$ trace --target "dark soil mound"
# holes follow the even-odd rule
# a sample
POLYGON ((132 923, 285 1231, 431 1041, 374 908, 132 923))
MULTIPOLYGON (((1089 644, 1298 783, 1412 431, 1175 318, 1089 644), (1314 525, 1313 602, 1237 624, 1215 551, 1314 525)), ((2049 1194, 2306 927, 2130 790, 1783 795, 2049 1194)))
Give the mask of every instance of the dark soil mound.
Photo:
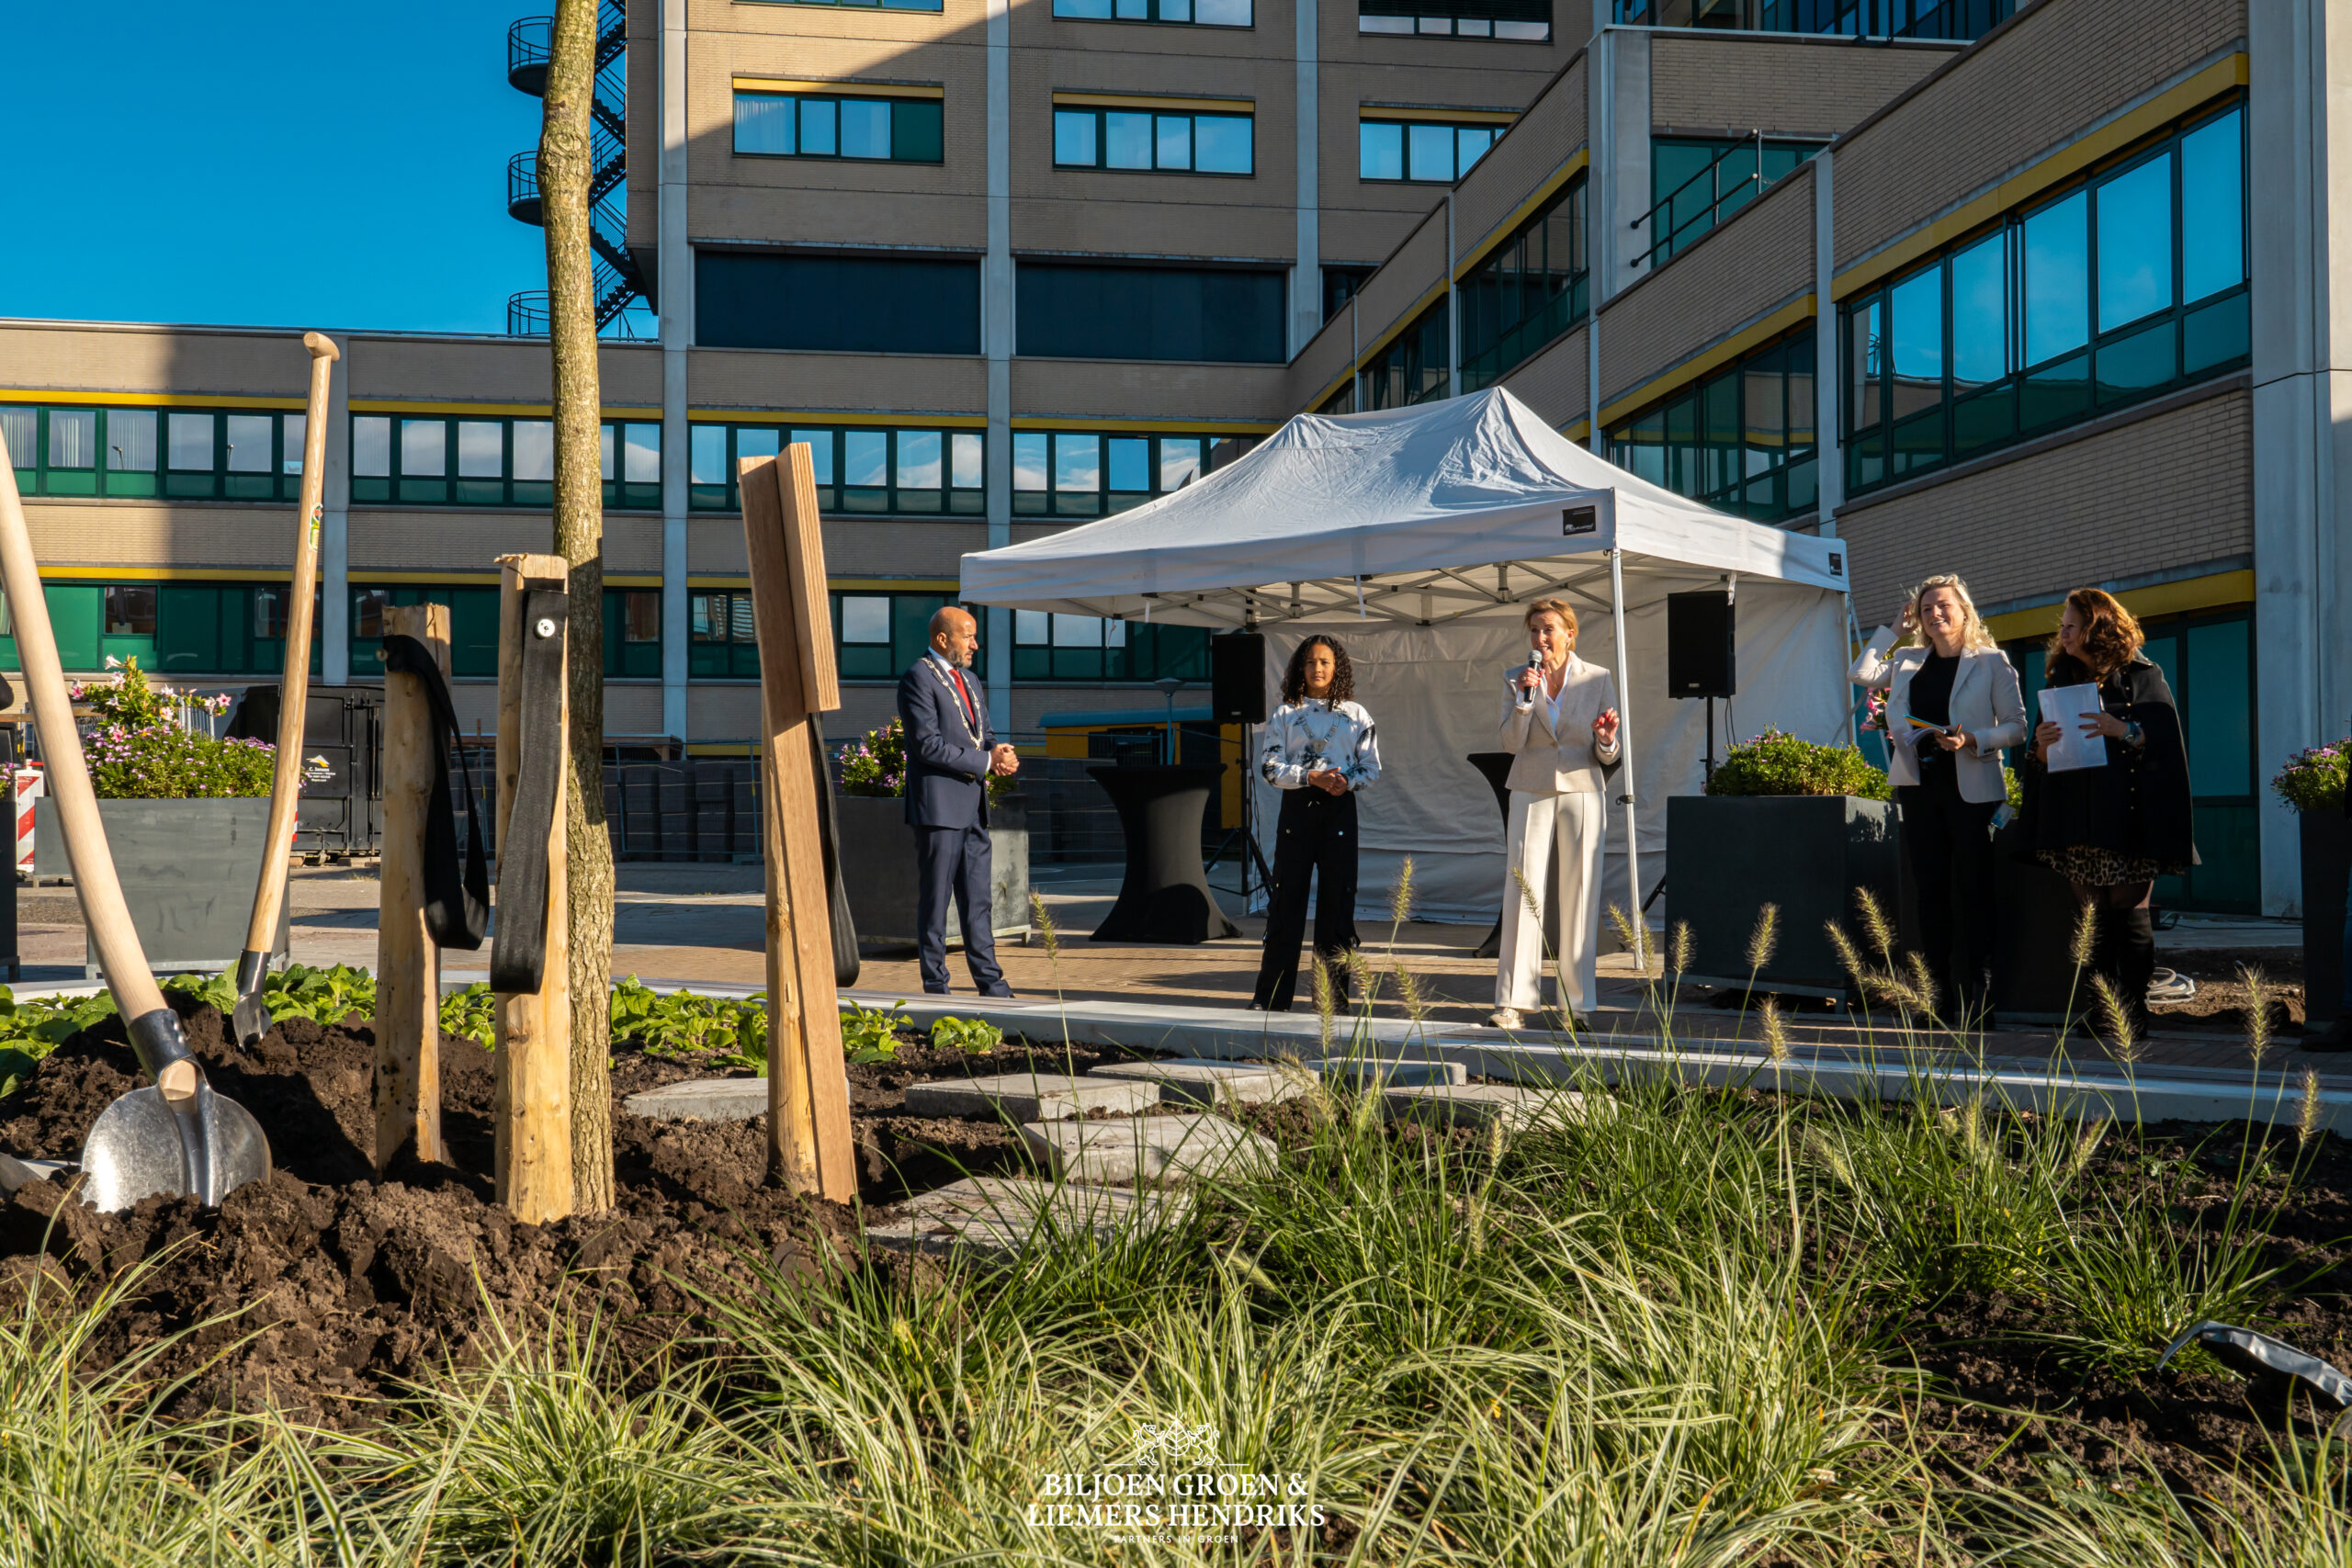
MULTIPOLYGON (((826 1250, 854 1265, 854 1209, 798 1197, 766 1182, 765 1118, 733 1123, 654 1121, 628 1114, 617 1102, 647 1088, 726 1070, 616 1045, 613 1060, 616 1196, 612 1211, 541 1226, 520 1224, 493 1199, 493 1055, 469 1039, 443 1034, 439 1064, 447 1164, 406 1162, 378 1180, 372 1168, 374 1034, 362 1018, 330 1027, 298 1020, 280 1024, 251 1053, 233 1050, 219 1010, 173 994, 211 1084, 254 1113, 269 1140, 276 1170, 208 1213, 192 1200, 150 1200, 121 1214, 103 1215, 74 1198, 69 1180, 37 1183, 0 1201, 0 1311, 15 1307, 37 1275, 80 1298, 134 1265, 148 1264, 130 1306, 111 1315, 91 1355, 98 1365, 228 1313, 243 1314, 180 1340, 160 1363, 166 1374, 195 1374, 185 1401, 251 1406, 267 1400, 329 1422, 366 1421, 364 1400, 396 1382, 482 1355, 501 1322, 523 1333, 557 1305, 601 1310, 619 1332, 650 1346, 685 1330, 695 1305, 691 1288, 746 1278, 753 1254, 797 1274, 826 1250)), ((904 1115, 905 1088, 922 1078, 1069 1069, 1149 1055, 1114 1048, 1012 1045, 972 1055, 905 1042, 898 1060, 848 1069, 864 1200, 876 1203, 1021 1162, 1017 1137, 991 1119, 936 1120, 904 1115)), ((98 1113, 141 1080, 119 1019, 62 1043, 0 1108, 0 1152, 71 1160, 98 1113)))
MULTIPOLYGON (((798 1272, 824 1247, 847 1259, 854 1212, 765 1185, 765 1123, 661 1122, 616 1112, 616 1202, 610 1212, 540 1226, 521 1224, 492 1200, 492 1055, 469 1040, 442 1037, 443 1128, 451 1164, 411 1164, 377 1181, 371 1167, 373 1034, 360 1020, 338 1028, 289 1021, 247 1055, 230 1049, 220 1012, 175 998, 211 1082, 255 1113, 269 1139, 277 1168, 269 1179, 234 1192, 213 1213, 188 1200, 150 1200, 121 1214, 104 1215, 74 1199, 64 1180, 33 1184, 0 1204, 0 1304, 13 1309, 38 1271, 76 1296, 146 1260, 132 1303, 110 1316, 91 1355, 99 1364, 224 1314, 243 1314, 177 1342, 160 1370, 195 1376, 186 1401, 251 1406, 268 1400, 330 1422, 368 1419, 359 1401, 394 1382, 477 1357, 496 1338, 492 1316, 525 1334, 554 1305, 601 1309, 621 1333, 650 1343, 682 1331, 694 1304, 685 1284, 745 1275, 751 1253, 798 1272)), ((137 1083, 136 1065, 118 1020, 62 1043, 17 1094, 0 1101, 0 1149, 31 1156, 71 1157, 99 1110, 137 1083)), ((689 1075, 691 1069, 625 1048, 616 1055, 616 1092, 628 1093, 689 1075)))

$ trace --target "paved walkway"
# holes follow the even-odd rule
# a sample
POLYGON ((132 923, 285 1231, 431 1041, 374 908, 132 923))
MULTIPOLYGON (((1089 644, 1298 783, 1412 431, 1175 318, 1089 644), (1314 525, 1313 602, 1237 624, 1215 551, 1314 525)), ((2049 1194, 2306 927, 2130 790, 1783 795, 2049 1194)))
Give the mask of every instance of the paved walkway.
MULTIPOLYGON (((1001 941, 998 948, 1012 987, 1026 998, 1148 1004, 1163 1010, 1245 1007, 1258 967, 1261 919, 1236 917, 1244 935, 1184 948, 1092 943, 1087 936, 1110 908, 1117 885, 1096 874, 1057 875, 1049 868, 1039 876, 1038 892, 1059 934, 1052 953, 1036 932, 1027 944, 1001 941)), ((758 988, 763 984, 762 868, 758 865, 625 863, 616 869, 614 973, 682 984, 758 988)), ((1401 965, 1420 990, 1426 1027, 1457 1037, 1478 1027, 1491 1008, 1493 963, 1471 955, 1485 931, 1466 926, 1360 921, 1370 961, 1385 975, 1376 1016, 1403 1021, 1393 971, 1401 965)), ((378 885, 372 867, 298 867, 290 885, 293 957, 305 964, 374 965, 378 885)), ((20 888, 20 952, 26 966, 19 987, 82 981, 84 937, 70 887, 20 888)), ((2292 947, 2300 932, 2280 921, 2187 919, 2158 937, 2169 962, 2226 975, 2231 954, 2292 947)), ((2144 1066, 2241 1075, 2252 1063, 2235 1027, 2191 1027, 2162 1012, 2140 1059, 2144 1066)), ((1599 1031, 1623 1038, 1656 1034, 1665 988, 1620 951, 1601 956, 1599 1031)), ((1760 1052, 1763 1043, 1755 1011, 1719 1004, 1705 987, 1685 987, 1670 999, 1676 1038, 1760 1052)), ((1787 1020, 1792 1045, 1813 1055, 1899 1043, 1883 1016, 1874 1028, 1823 1002, 1794 1003, 1787 1020)), ((2109 1054, 2095 1040, 2020 1030, 1994 1032, 1968 1043, 1989 1057, 2021 1062, 2106 1063, 2109 1054)), ((870 951, 855 990, 876 998, 921 996, 919 975, 910 951, 870 951)), ((2292 1025, 2274 1045, 2269 1067, 2316 1066, 2333 1078, 2335 1059, 2296 1052, 2292 1025)), ((444 967, 454 976, 487 967, 487 954, 449 953, 444 967)), ((956 997, 970 1000, 970 986, 957 954, 949 955, 956 997)), ((1299 1010, 1311 1017, 1311 998, 1302 982, 1299 1010)))

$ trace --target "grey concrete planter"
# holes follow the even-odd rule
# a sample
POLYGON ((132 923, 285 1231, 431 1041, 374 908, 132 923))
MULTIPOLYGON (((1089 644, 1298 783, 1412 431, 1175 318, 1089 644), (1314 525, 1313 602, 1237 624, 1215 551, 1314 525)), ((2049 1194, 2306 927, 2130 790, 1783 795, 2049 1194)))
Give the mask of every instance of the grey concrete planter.
MULTIPOLYGON (((97 804, 117 875, 148 964, 158 974, 232 969, 242 951, 264 853, 269 799, 266 798, 101 800, 97 804)), ((73 875, 52 798, 41 798, 36 804, 35 869, 38 876, 73 875)), ((274 949, 280 959, 287 952, 289 923, 282 911, 274 949)), ((98 977, 95 951, 85 956, 86 974, 98 977)))
MULTIPOLYGON (((903 799, 839 795, 837 800, 842 878, 860 942, 913 943, 917 931, 915 830, 905 823, 903 799)), ((1015 795, 991 805, 992 925, 997 935, 1025 934, 1029 927, 1029 839, 1024 801, 1015 795)), ((951 912, 946 930, 950 945, 960 943, 960 931, 951 912)))
POLYGON ((2306 1024, 2319 1027, 2332 1021, 2343 1009, 2343 939, 2348 874, 2352 874, 2352 824, 2341 812, 2323 810, 2300 813, 2300 829, 2306 1024))
POLYGON ((1833 919, 1857 933, 1855 888, 1869 887, 1894 917, 1899 879, 1894 807, 1890 804, 1852 796, 1671 796, 1668 803, 1667 923, 1689 922, 1692 944, 1687 979, 1744 987, 1748 982, 1747 949, 1764 903, 1779 906, 1775 957, 1757 976, 1756 987, 1804 994, 1845 995, 1849 983, 1824 929, 1833 919))

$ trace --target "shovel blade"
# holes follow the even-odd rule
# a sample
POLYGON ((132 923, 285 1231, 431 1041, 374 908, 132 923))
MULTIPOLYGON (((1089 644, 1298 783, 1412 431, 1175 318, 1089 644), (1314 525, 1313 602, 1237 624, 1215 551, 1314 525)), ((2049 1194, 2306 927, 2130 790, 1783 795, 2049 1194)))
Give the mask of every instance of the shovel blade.
POLYGON ((258 1044, 274 1025, 274 1018, 265 1004, 259 990, 239 996, 232 1012, 233 1034, 241 1049, 251 1049, 258 1044))
POLYGON ((171 1101, 153 1087, 136 1089, 113 1102, 95 1122, 83 1150, 84 1195, 103 1212, 119 1212, 152 1195, 197 1196, 209 1207, 239 1186, 266 1178, 272 1169, 267 1142, 256 1121, 243 1106, 219 1095, 200 1079, 195 1095, 171 1101))

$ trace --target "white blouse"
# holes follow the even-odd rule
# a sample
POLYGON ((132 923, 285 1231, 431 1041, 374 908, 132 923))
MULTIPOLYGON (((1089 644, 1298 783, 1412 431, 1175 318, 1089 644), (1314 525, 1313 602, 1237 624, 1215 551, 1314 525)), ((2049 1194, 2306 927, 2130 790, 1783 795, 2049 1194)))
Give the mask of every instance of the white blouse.
POLYGON ((1281 790, 1306 787, 1309 772, 1336 769, 1352 791, 1376 781, 1380 769, 1374 723, 1365 708, 1353 702, 1333 703, 1309 698, 1280 706, 1267 719, 1259 771, 1266 781, 1281 790))

